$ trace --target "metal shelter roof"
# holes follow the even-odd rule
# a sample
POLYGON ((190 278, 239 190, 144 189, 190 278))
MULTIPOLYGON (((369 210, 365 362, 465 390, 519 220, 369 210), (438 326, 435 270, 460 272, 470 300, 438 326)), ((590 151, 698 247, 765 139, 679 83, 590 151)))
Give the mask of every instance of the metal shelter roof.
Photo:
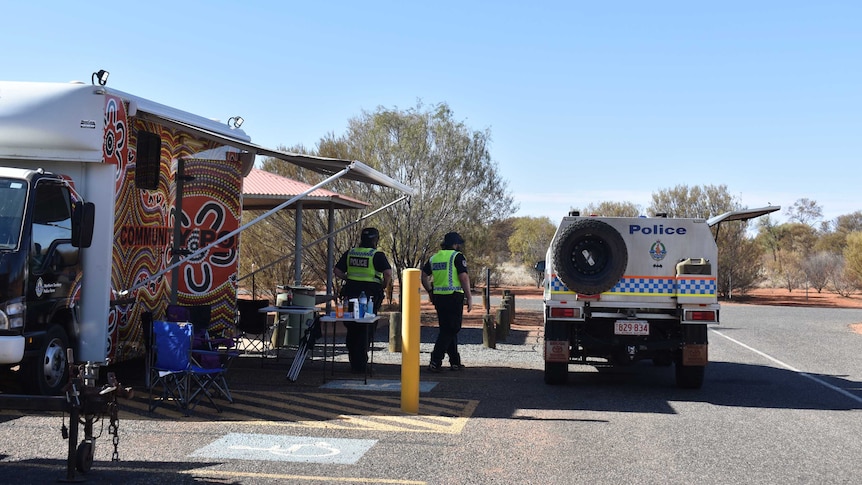
MULTIPOLYGON (((269 210, 298 195, 308 191, 312 186, 292 179, 258 169, 252 168, 243 181, 243 187, 242 206, 243 210, 269 210)), ((300 199, 302 209, 364 209, 371 204, 321 188, 311 192, 300 199)), ((295 208, 298 204, 294 203, 287 208, 295 208)))

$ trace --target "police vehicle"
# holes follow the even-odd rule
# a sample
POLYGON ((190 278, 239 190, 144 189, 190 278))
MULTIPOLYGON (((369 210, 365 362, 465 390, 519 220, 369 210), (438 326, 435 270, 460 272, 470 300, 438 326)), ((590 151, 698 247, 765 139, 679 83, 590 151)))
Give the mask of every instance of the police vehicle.
POLYGON ((708 357, 707 324, 719 324, 719 305, 717 296, 718 250, 711 227, 730 220, 745 220, 779 210, 776 205, 763 208, 729 212, 710 219, 653 217, 582 217, 576 211, 563 218, 549 247, 545 262, 537 264, 537 270, 544 266, 544 379, 547 384, 562 384, 567 381, 569 365, 619 366, 647 359, 660 366, 674 366, 677 386, 684 388, 701 388, 708 357))

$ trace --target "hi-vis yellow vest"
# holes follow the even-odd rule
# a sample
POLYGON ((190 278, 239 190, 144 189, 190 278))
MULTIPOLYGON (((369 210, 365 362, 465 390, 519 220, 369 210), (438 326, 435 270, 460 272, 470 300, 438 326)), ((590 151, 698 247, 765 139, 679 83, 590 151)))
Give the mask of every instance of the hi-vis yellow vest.
POLYGON ((347 261, 347 279, 357 281, 374 282, 382 284, 383 280, 383 274, 375 270, 373 262, 374 255, 378 251, 374 248, 365 248, 357 247, 351 249, 348 254, 347 261))
POLYGON ((433 288, 434 294, 450 294, 463 291, 456 269, 454 266, 454 261, 459 252, 454 250, 442 250, 434 254, 430 259, 430 263, 432 272, 433 288))

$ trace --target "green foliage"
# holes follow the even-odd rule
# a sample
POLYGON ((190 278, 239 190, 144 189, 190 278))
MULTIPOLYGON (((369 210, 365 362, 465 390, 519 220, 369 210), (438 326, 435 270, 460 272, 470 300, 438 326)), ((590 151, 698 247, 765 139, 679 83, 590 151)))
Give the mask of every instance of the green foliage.
MULTIPOLYGON (((373 112, 365 112, 349 121, 347 132, 340 137, 330 133, 321 139, 312 155, 360 161, 381 172, 418 190, 416 195, 359 223, 357 211, 336 211, 334 229, 351 226, 336 237, 335 258, 356 243, 362 226, 376 226, 381 232, 379 248, 385 251, 399 280, 403 269, 420 267, 439 247, 445 232, 458 231, 467 241, 466 254, 471 267, 471 282, 484 262, 493 265, 497 261, 477 261, 471 254, 479 256, 490 242, 487 229, 489 225, 512 214, 517 208, 490 154, 490 131, 472 131, 461 122, 455 120, 449 107, 443 103, 426 108, 419 102, 414 108, 404 110, 380 108, 373 112)), ((371 211, 382 207, 403 195, 391 189, 339 179, 325 188, 368 203, 371 211)), ((325 243, 307 251, 302 276, 318 282, 325 276, 325 243)), ((321 181, 321 176, 274 159, 264 161, 264 169, 311 184, 321 181)), ((307 211, 303 212, 304 241, 327 233, 327 211, 307 211)), ((279 215, 274 232, 286 239, 296 232, 291 223, 293 213, 279 215)), ((292 152, 305 153, 304 147, 296 147, 292 152)), ((265 244, 283 246, 269 238, 265 244)))
MULTIPOLYGON (((439 248, 444 234, 456 230, 469 241, 480 236, 490 222, 506 217, 517 209, 489 151, 490 131, 471 131, 461 122, 455 121, 448 105, 442 103, 426 109, 420 102, 416 107, 406 110, 379 108, 373 113, 365 112, 357 118, 350 120, 347 134, 339 140, 345 144, 350 158, 359 160, 396 179, 419 190, 407 203, 378 215, 381 229, 391 232, 386 245, 399 276, 404 268, 418 267, 439 248)), ((395 195, 389 190, 366 186, 359 189, 359 195, 376 207, 393 199, 395 195)), ((468 246, 465 251, 470 262, 470 251, 481 251, 468 246)))
POLYGON ((805 198, 799 198, 794 204, 787 208, 785 212, 788 216, 790 221, 811 226, 813 227, 818 221, 822 219, 822 208, 818 205, 816 201, 805 198))
POLYGON ((726 185, 714 185, 689 187, 684 185, 678 185, 671 189, 665 189, 652 194, 652 202, 649 208, 649 214, 667 213, 667 217, 676 218, 707 218, 719 215, 725 212, 741 208, 740 204, 735 201, 728 191, 726 185))
POLYGON ((722 242, 718 244, 719 271, 718 278, 718 289, 719 295, 727 297, 737 292, 744 294, 755 287, 763 278, 763 266, 762 261, 763 247, 754 240, 745 236, 746 223, 735 221, 724 224, 721 230, 722 242))
POLYGON ((639 205, 629 202, 622 202, 604 201, 597 204, 591 203, 586 206, 583 211, 579 211, 581 215, 597 215, 605 217, 638 217, 641 213, 641 209, 639 205))
POLYGON ((486 230, 471 232, 467 239, 467 249, 470 277, 473 284, 483 286, 489 284, 493 286, 499 284, 500 276, 500 267, 511 258, 507 242, 514 230, 514 218, 508 218, 493 221, 487 225, 486 230))
POLYGON ((546 217, 521 217, 514 219, 514 231, 508 241, 508 246, 514 262, 523 264, 532 269, 536 262, 544 259, 549 246, 557 227, 546 217))
POLYGON ((857 288, 862 288, 862 232, 858 231, 848 234, 847 239, 847 245, 844 251, 844 263, 845 261, 844 273, 847 279, 857 288))

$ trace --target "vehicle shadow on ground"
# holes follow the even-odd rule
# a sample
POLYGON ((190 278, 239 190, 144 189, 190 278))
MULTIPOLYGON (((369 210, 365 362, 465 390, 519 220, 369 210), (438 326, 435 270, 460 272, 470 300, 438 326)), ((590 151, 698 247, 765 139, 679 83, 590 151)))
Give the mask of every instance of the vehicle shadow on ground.
MULTIPOLYGON (((505 392, 490 389, 473 416, 494 418, 517 417, 524 409, 675 414, 674 402, 698 402, 721 406, 744 407, 769 409, 830 410, 862 410, 862 396, 860 383, 839 376, 805 375, 780 368, 725 362, 711 362, 707 368, 704 386, 700 389, 680 389, 675 386, 674 367, 658 367, 644 361, 628 367, 600 369, 584 366, 571 366, 567 384, 558 386, 544 385, 543 370, 494 368, 469 370, 479 378, 484 372, 497 376, 509 385, 505 392)), ((444 388, 456 387, 458 384, 448 384, 444 388)))
POLYGON ((159 483, 182 484, 213 484, 236 483, 219 477, 217 473, 195 473, 208 467, 223 464, 219 462, 161 462, 157 463, 142 461, 98 462, 86 473, 75 472, 73 476, 69 476, 66 470, 67 460, 33 459, 14 462, 3 462, 4 475, 14 477, 25 478, 25 483, 85 482, 98 483, 145 483, 159 483), (205 478, 207 474, 215 477, 209 479, 205 478))

